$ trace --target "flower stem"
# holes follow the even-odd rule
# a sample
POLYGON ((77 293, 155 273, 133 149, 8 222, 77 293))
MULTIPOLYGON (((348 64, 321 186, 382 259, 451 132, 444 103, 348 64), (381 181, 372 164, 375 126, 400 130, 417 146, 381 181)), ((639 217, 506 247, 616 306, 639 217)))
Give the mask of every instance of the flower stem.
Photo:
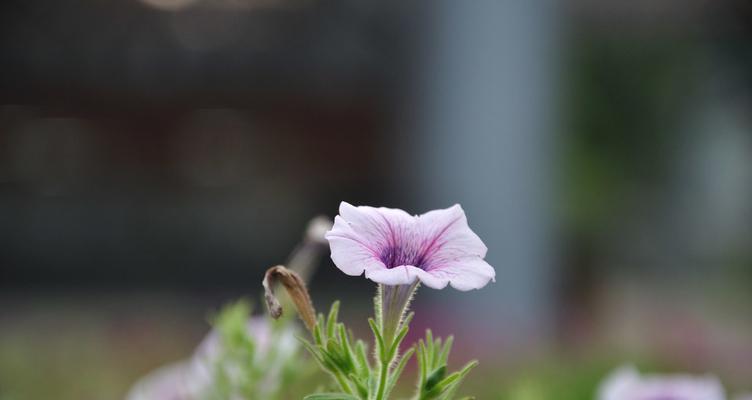
POLYGON ((386 285, 380 284, 378 294, 380 302, 380 310, 378 310, 378 320, 386 346, 391 346, 397 331, 399 330, 413 296, 418 286, 418 280, 414 283, 409 285, 386 285))
POLYGON ((383 346, 377 354, 380 366, 379 379, 375 400, 384 400, 389 372, 389 369, 392 363, 397 356, 397 351, 392 352, 391 349, 396 346, 395 341, 398 329, 400 329, 411 300, 418 286, 418 280, 414 283, 409 285, 379 285, 375 303, 376 318, 383 338, 383 346))
POLYGON ((389 366, 391 360, 388 361, 383 359, 387 356, 382 353, 381 367, 377 392, 376 396, 376 400, 383 400, 385 392, 389 366))

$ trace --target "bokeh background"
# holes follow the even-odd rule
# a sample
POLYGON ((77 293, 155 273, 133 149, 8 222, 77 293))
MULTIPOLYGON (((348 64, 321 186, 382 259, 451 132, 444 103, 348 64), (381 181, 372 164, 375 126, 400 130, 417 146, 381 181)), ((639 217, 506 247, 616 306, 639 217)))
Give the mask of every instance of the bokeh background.
MULTIPOLYGON (((313 215, 335 216, 339 202, 397 207, 416 213, 461 202, 473 227, 489 246, 488 260, 497 270, 497 282, 472 293, 423 289, 417 298, 415 332, 429 326, 440 334, 457 334, 455 363, 479 357, 482 363, 463 389, 482 398, 589 399, 601 378, 624 361, 653 371, 715 372, 730 390, 752 390, 752 8, 747 1, 556 1, 170 0, 7 1, 0 3, 0 399, 119 400, 137 378, 157 366, 187 356, 208 329, 207 317, 225 302, 242 296, 259 299, 262 271, 285 260, 313 215)), ((324 258, 310 288, 321 309, 341 297, 347 319, 364 327, 373 288, 367 280, 345 277, 324 258)))

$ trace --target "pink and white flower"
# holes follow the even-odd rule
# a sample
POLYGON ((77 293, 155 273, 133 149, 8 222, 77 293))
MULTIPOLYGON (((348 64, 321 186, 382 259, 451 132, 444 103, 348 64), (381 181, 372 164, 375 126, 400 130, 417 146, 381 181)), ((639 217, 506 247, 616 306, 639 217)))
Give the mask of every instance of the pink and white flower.
POLYGON ((599 389, 598 400, 725 400, 724 388, 716 377, 709 376, 671 375, 648 375, 642 376, 632 367, 621 367, 609 376, 603 383, 599 389))
POLYGON ((365 206, 356 207, 342 201, 333 228, 325 235, 331 247, 331 257, 337 267, 348 275, 356 276, 365 273, 366 278, 385 285, 407 285, 418 281, 432 288, 441 289, 449 284, 456 289, 464 291, 481 288, 495 278, 495 269, 484 260, 487 248, 478 236, 469 227, 463 210, 458 204, 446 209, 432 211, 416 216, 399 209, 369 207, 365 206))

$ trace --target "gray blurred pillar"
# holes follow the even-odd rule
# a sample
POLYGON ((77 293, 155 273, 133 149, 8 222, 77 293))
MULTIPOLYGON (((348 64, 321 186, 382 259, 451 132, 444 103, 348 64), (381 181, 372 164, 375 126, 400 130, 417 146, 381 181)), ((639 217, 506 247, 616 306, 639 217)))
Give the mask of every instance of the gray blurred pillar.
POLYGON ((550 331, 552 267, 552 221, 550 213, 553 191, 552 187, 553 107, 556 83, 554 77, 558 69, 554 42, 558 32, 555 6, 547 0, 508 1, 488 0, 460 1, 445 0, 428 3, 435 11, 421 48, 427 51, 422 60, 416 94, 417 130, 398 165, 408 187, 417 194, 416 205, 422 209, 442 207, 461 202, 473 227, 489 246, 488 260, 497 270, 497 282, 478 292, 463 294, 448 290, 432 294, 435 300, 457 308, 453 316, 467 322, 458 329, 487 333, 487 339, 516 344, 534 334, 550 331))

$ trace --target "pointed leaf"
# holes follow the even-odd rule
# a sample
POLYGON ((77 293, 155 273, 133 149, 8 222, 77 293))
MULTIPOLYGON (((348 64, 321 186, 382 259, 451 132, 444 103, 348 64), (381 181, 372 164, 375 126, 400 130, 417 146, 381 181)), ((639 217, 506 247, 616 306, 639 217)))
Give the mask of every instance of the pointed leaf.
POLYGON ((385 393, 386 399, 396 385, 405 367, 415 352, 415 348, 411 346, 405 353, 397 364, 389 377, 385 393))
POLYGON ((327 319, 326 328, 326 333, 329 338, 333 337, 335 333, 335 328, 336 326, 340 303, 339 301, 335 301, 332 305, 327 319))
POLYGON ((385 354, 385 345, 382 334, 378 326, 373 318, 369 318, 369 324, 373 332, 374 336, 376 340, 377 347, 377 351, 383 361, 385 354))
POLYGON ((429 391, 441 381, 445 377, 447 368, 445 364, 432 372, 427 378, 425 385, 426 390, 429 391))

